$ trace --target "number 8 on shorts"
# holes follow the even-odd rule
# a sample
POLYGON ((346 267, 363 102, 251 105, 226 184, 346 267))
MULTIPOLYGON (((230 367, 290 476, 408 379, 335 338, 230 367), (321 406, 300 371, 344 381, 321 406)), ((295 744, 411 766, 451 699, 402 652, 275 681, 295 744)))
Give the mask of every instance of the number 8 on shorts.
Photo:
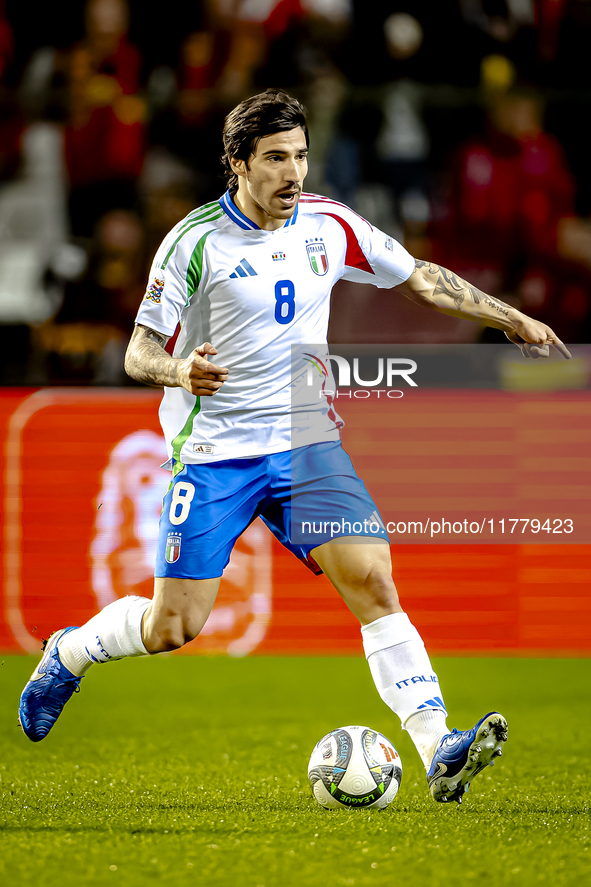
POLYGON ((169 514, 169 520, 172 525, 177 526, 181 524, 187 519, 190 510, 190 506, 195 494, 195 488, 193 484, 188 482, 180 481, 175 484, 173 488, 169 514))

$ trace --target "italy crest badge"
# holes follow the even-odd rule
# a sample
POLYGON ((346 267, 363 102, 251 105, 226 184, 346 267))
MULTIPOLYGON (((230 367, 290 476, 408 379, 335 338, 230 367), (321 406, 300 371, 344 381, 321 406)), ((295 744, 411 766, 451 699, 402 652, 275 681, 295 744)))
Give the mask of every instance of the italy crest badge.
POLYGON ((165 558, 168 563, 174 563, 179 559, 181 550, 181 542, 182 540, 180 535, 169 533, 167 537, 165 558))
POLYGON ((326 274, 328 270, 328 259, 325 245, 322 240, 318 238, 310 241, 306 241, 306 247, 312 271, 317 275, 322 276, 326 274))

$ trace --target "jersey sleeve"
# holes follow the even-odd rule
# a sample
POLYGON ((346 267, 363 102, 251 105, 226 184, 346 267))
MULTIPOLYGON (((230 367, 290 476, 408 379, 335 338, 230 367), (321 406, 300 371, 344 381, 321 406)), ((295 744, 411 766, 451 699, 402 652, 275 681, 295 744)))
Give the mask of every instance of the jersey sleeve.
POLYGON ((390 288, 407 280, 415 269, 415 260, 399 242, 379 229, 372 227, 368 235, 364 230, 361 239, 361 248, 366 258, 370 269, 345 266, 344 279, 370 283, 380 288, 390 288))
POLYGON ((171 234, 164 241, 155 256, 149 274, 147 288, 136 317, 136 323, 150 328, 169 337, 174 334, 188 297, 187 272, 190 257, 186 253, 186 246, 181 239, 171 242, 171 234))
POLYGON ((415 269, 415 260, 399 242, 371 224, 348 207, 321 197, 314 210, 331 217, 340 225, 345 237, 345 250, 344 265, 341 278, 349 281, 372 284, 380 288, 390 288, 407 280, 415 269))

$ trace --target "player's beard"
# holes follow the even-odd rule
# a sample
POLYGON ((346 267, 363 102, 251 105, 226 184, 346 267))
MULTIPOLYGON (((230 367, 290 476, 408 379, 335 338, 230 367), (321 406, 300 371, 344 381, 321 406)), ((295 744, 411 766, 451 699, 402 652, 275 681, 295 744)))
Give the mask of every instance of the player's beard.
POLYGON ((280 217, 290 218, 294 213, 301 195, 301 187, 296 187, 298 188, 287 189, 275 193, 274 198, 278 200, 282 211, 282 215, 280 217), (289 195, 293 194, 293 199, 291 204, 285 204, 281 195, 289 195), (288 211, 289 215, 283 216, 284 211, 288 211))
POLYGON ((302 192, 302 184, 287 185, 282 188, 271 188, 271 183, 249 180, 248 185, 248 196, 257 209, 262 215, 279 222, 284 222, 291 218, 296 208, 302 192), (291 205, 285 205, 281 199, 280 194, 294 193, 294 198, 291 205))

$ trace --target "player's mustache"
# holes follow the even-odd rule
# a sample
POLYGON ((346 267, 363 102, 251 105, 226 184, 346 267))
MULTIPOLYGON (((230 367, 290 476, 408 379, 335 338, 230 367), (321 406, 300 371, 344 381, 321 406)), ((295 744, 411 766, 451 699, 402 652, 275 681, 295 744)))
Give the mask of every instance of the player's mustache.
POLYGON ((287 194, 291 195, 293 194, 297 195, 301 194, 302 190, 300 186, 289 186, 291 187, 286 187, 275 192, 279 195, 283 195, 287 194))

